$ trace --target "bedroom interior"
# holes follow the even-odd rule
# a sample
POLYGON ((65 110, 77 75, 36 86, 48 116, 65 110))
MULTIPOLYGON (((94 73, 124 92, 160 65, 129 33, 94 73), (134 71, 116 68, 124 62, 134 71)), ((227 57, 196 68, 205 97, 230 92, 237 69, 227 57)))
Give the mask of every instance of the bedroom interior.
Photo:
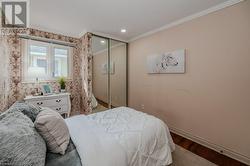
POLYGON ((1 0, 0 5, 0 24, 1 28, 0 37, 0 166, 24 166, 28 165, 45 166, 150 166, 241 166, 250 165, 250 120, 250 87, 250 0, 194 0, 122 1, 109 0, 105 2, 97 1, 42 0, 38 1, 22 0, 1 0))

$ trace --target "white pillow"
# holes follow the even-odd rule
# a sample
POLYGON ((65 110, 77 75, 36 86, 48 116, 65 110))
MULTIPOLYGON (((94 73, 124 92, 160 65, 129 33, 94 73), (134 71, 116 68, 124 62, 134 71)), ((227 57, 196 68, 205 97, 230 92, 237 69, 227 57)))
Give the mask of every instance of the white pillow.
POLYGON ((57 112, 49 108, 43 108, 43 109, 38 115, 34 123, 36 128, 39 133, 44 139, 47 145, 48 150, 54 153, 59 153, 63 155, 65 152, 69 143, 70 137, 68 128, 64 120, 61 115, 57 112))

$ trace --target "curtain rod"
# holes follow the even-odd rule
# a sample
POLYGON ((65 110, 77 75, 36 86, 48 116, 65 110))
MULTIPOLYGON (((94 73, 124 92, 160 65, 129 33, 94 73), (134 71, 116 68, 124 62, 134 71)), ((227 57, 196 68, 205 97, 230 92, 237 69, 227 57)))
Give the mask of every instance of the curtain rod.
POLYGON ((60 45, 72 47, 76 47, 76 44, 68 42, 61 41, 57 40, 42 38, 43 37, 38 37, 27 35, 19 35, 20 38, 33 40, 38 41, 50 43, 60 45))

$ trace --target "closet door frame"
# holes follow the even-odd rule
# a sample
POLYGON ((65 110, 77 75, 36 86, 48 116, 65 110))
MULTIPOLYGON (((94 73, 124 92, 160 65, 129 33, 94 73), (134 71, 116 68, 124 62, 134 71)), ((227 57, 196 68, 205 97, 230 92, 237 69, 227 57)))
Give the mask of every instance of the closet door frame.
POLYGON ((107 37, 95 34, 92 33, 92 37, 97 37, 102 38, 108 41, 108 103, 107 103, 110 110, 112 108, 111 91, 111 87, 110 66, 110 60, 111 60, 110 56, 111 50, 110 52, 111 48, 111 40, 121 42, 126 44, 126 106, 128 106, 128 43, 123 41, 107 37))

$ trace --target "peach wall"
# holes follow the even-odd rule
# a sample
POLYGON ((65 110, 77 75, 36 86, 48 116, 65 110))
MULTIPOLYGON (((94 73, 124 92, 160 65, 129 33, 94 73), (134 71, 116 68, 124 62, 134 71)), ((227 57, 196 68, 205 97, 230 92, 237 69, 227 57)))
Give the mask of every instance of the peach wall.
POLYGON ((246 158, 250 158, 250 1, 248 0, 205 16, 201 17, 180 25, 134 41, 129 44, 129 106, 134 108, 154 115, 162 119, 171 127, 190 134, 192 136, 201 138, 213 144, 221 146, 246 158), (151 54, 173 51, 182 48, 186 49, 186 74, 147 74, 146 65, 146 57, 151 54))

